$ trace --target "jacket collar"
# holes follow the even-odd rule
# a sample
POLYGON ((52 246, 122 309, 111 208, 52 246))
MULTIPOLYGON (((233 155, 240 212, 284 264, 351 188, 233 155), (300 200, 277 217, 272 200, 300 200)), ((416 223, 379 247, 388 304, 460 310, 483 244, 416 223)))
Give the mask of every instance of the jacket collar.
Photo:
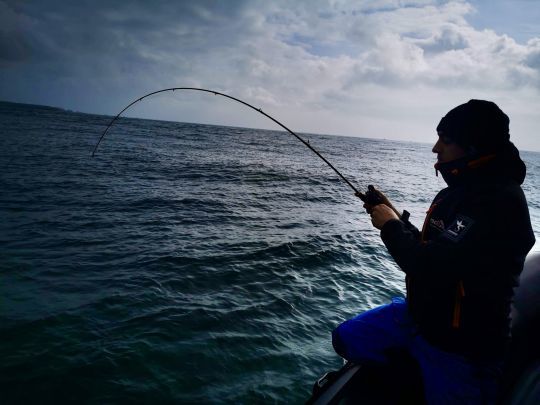
POLYGON ((448 185, 449 186, 454 186, 459 185, 476 177, 476 175, 480 174, 486 170, 481 170, 490 166, 496 159, 497 155, 493 153, 481 156, 468 156, 448 162, 435 164, 436 175, 440 172, 443 178, 448 185))
POLYGON ((508 141, 505 145, 492 152, 480 154, 476 153, 453 161, 435 165, 436 172, 440 171, 444 179, 449 186, 459 185, 465 183, 484 181, 490 179, 506 179, 521 185, 525 179, 526 173, 526 166, 521 158, 518 150, 512 142, 508 141))

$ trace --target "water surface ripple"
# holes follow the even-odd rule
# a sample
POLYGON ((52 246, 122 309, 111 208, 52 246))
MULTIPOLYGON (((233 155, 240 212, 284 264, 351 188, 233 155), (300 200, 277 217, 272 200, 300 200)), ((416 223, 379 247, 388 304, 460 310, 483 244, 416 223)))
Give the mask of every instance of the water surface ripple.
MULTIPOLYGON (((0 403, 68 402, 103 403, 133 402, 220 403, 304 403, 317 376, 342 363, 331 347, 330 332, 339 322, 404 292, 403 278, 350 189, 319 159, 295 139, 283 132, 121 118, 115 125, 93 159, 89 156, 108 118, 34 106, 0 103, 0 156, 2 193, 0 199, 0 334, 0 403)), ((377 183, 419 226, 433 196, 444 184, 434 176, 430 145, 402 142, 303 134, 359 188, 377 183)), ((530 169, 525 187, 535 228, 540 230, 539 154, 526 152, 522 154, 530 169)))

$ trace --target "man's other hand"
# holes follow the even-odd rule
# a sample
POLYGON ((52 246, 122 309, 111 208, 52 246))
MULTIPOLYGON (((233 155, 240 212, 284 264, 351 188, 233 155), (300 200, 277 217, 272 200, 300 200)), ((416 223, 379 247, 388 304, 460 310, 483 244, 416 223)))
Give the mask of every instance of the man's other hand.
POLYGON ((373 226, 381 230, 387 221, 394 219, 399 219, 399 217, 393 209, 384 204, 379 204, 371 208, 371 219, 373 226))

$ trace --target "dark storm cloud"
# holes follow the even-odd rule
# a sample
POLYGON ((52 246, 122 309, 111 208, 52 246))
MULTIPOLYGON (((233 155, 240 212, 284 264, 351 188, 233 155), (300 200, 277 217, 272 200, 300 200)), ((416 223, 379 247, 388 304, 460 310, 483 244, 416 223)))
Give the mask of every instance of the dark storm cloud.
POLYGON ((137 1, 125 2, 91 1, 74 2, 68 1, 0 1, 0 65, 2 69, 0 98, 20 100, 31 99, 35 102, 66 105, 78 99, 83 103, 75 108, 93 110, 92 105, 110 90, 116 89, 121 92, 138 87, 135 93, 162 85, 169 86, 178 76, 188 83, 201 72, 201 66, 210 66, 209 55, 218 58, 220 53, 230 52, 249 34, 251 19, 244 15, 246 1, 207 1, 194 2, 174 1, 137 1), (93 87, 89 93, 84 87, 93 87))
POLYGON ((243 7, 244 1, 230 1, 226 2, 210 1, 186 2, 162 1, 115 2, 99 1, 72 2, 58 1, 54 2, 30 1, 24 2, 8 1, 1 4, 2 12, 0 20, 3 40, 0 58, 4 61, 24 61, 41 62, 63 57, 67 59, 62 61, 79 61, 87 56, 101 58, 131 55, 130 63, 137 59, 144 60, 150 57, 145 52, 150 49, 165 52, 180 49, 184 52, 199 51, 201 46, 219 46, 225 41, 234 41, 234 31, 225 28, 216 30, 216 26, 220 27, 234 26, 234 21, 238 19, 243 7), (215 35, 216 31, 227 31, 227 36, 215 35))

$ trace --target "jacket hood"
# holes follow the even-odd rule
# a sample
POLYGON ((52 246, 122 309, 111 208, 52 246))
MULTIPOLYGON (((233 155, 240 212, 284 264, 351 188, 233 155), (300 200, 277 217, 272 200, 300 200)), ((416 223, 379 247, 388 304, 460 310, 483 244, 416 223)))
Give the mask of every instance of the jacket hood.
POLYGON ((521 186, 526 176, 526 168, 525 164, 521 158, 518 150, 512 142, 508 141, 505 145, 492 153, 481 155, 468 156, 449 162, 436 164, 435 169, 440 172, 448 186, 458 185, 464 182, 471 181, 481 181, 487 178, 507 178, 514 181, 521 186))

